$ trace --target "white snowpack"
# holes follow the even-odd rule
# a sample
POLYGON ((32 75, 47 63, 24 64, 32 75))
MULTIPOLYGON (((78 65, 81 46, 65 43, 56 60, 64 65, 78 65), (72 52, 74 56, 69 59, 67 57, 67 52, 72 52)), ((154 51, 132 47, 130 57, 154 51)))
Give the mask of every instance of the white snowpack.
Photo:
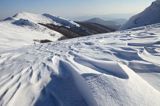
MULTIPOLYGON (((160 106, 160 24, 156 24, 151 26, 137 28, 129 30, 105 34, 102 34, 73 39, 54 42, 43 44, 33 44, 30 39, 43 36, 44 38, 45 32, 41 33, 37 32, 34 29, 33 32, 28 29, 19 28, 18 26, 10 27, 10 24, 2 23, 0 25, 1 30, 0 31, 0 106, 160 106), (30 43, 29 47, 24 45, 30 43), (34 34, 38 33, 38 35, 34 34)), ((45 37, 50 37, 46 35, 45 37)))

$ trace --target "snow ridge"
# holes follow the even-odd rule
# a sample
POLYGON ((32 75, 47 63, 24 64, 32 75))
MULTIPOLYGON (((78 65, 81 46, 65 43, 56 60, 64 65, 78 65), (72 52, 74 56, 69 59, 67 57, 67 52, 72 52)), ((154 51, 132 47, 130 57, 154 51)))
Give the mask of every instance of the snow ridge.
POLYGON ((36 23, 51 24, 58 25, 58 26, 73 27, 79 27, 79 24, 76 23, 72 21, 68 20, 64 18, 53 16, 49 14, 41 14, 43 15, 39 14, 35 14, 26 12, 21 12, 23 13, 19 13, 13 16, 15 20, 16 19, 24 19, 29 20, 36 23))

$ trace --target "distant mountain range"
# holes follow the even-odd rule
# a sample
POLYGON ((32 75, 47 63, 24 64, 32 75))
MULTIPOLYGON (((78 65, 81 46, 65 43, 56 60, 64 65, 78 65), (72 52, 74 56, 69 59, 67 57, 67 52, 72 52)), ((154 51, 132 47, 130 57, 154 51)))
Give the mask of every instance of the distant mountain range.
POLYGON ((95 17, 100 18, 107 21, 110 20, 114 20, 121 19, 128 20, 132 15, 133 17, 134 13, 119 13, 117 14, 113 14, 99 15, 89 15, 81 16, 73 17, 69 17, 69 19, 79 21, 83 21, 88 20, 93 18, 97 18, 95 17))
POLYGON ((109 20, 107 21, 100 18, 93 18, 85 21, 86 22, 87 22, 99 24, 110 28, 116 30, 120 28, 122 24, 123 25, 126 21, 125 19, 121 19, 109 20))

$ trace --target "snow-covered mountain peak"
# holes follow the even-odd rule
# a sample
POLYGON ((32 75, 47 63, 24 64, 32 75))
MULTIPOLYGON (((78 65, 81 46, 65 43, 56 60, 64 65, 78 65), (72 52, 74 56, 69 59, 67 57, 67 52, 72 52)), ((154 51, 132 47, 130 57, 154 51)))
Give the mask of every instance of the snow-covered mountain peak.
POLYGON ((17 20, 22 19, 29 20, 36 23, 56 23, 54 22, 50 19, 40 14, 36 14, 27 12, 20 12, 22 13, 18 13, 12 17, 17 20))
POLYGON ((55 16, 48 14, 44 13, 46 14, 41 14, 44 16, 60 24, 64 26, 75 27, 79 27, 81 26, 73 21, 69 20, 68 20, 64 18, 55 16))
POLYGON ((137 27, 148 25, 159 23, 160 23, 160 0, 157 0, 155 1, 147 8, 142 12, 130 18, 128 22, 121 27, 122 30, 128 29, 132 28, 137 27))
POLYGON ((41 41, 56 41, 62 37, 64 35, 54 30, 52 30, 46 27, 39 24, 40 23, 50 23, 56 25, 58 25, 59 24, 50 19, 42 15, 35 14, 26 12, 22 12, 17 14, 12 17, 7 18, 0 22, 0 30, 1 28, 0 35, 0 42, 5 44, 4 48, 11 47, 20 47, 25 45, 29 45, 35 43, 35 42, 39 43, 41 41))
POLYGON ((29 16, 34 16, 38 15, 33 13, 27 12, 18 12, 20 13, 16 13, 13 17, 22 17, 26 16, 24 17, 28 16, 31 17, 29 16))
POLYGON ((21 19, 29 20, 35 23, 51 24, 57 25, 59 26, 72 27, 79 27, 80 25, 72 21, 68 20, 64 18, 59 17, 48 14, 44 13, 46 14, 37 14, 26 12, 20 12, 22 13, 17 13, 17 14, 13 16, 13 18, 18 20, 21 19))

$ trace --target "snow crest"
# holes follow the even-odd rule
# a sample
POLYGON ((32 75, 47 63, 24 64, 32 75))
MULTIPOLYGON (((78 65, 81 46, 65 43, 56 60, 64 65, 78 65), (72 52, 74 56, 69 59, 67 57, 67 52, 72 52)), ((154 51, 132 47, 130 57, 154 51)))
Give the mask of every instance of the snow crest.
POLYGON ((80 25, 70 20, 68 20, 64 18, 50 15, 51 14, 44 14, 40 15, 42 14, 37 14, 25 12, 21 12, 23 13, 17 13, 14 17, 13 15, 14 19, 24 19, 29 20, 36 23, 51 24, 58 25, 58 26, 73 27, 79 27, 80 25))

